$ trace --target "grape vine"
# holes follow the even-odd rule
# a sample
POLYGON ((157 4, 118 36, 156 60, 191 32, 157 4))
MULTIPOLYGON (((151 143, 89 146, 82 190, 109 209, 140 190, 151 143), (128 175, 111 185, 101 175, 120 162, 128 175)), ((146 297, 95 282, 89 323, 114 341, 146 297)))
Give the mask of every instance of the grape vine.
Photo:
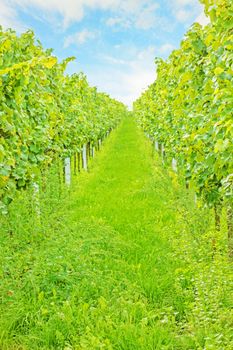
POLYGON ((163 145, 167 160, 170 161, 175 158, 180 172, 184 174, 185 178, 208 205, 218 207, 224 202, 229 209, 229 234, 232 239, 233 171, 233 37, 233 24, 232 20, 233 4, 231 0, 202 0, 206 14, 210 16, 211 23, 203 27, 196 22, 186 34, 179 49, 173 51, 167 61, 157 58, 157 77, 155 81, 148 89, 134 104, 134 112, 139 123, 142 127, 159 145, 163 145))
POLYGON ((41 168, 49 166, 57 156, 64 158, 79 152, 83 144, 88 142, 93 144, 110 130, 115 127, 126 110, 125 106, 103 93, 99 93, 95 87, 90 87, 85 76, 81 73, 69 76, 65 72, 66 66, 73 58, 69 58, 60 63, 52 54, 52 50, 44 50, 40 42, 36 40, 33 32, 29 31, 19 36, 12 30, 3 31, 0 26, 0 171, 0 196, 2 209, 8 205, 13 199, 18 189, 23 188, 34 181, 39 174, 41 168))

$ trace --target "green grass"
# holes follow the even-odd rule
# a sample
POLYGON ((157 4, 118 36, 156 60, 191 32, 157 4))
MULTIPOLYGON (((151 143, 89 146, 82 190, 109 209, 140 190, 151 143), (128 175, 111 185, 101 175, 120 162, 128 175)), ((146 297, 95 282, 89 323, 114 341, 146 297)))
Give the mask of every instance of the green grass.
POLYGON ((188 192, 179 184, 176 176, 162 167, 149 142, 131 119, 126 119, 105 143, 104 147, 92 163, 88 174, 83 173, 74 180, 70 191, 64 191, 62 196, 58 193, 56 176, 51 174, 45 194, 41 194, 41 220, 37 219, 31 193, 23 193, 11 206, 8 219, 2 218, 0 258, 2 262, 0 293, 0 350, 21 350, 48 349, 77 350, 112 349, 116 350, 211 349, 233 349, 231 302, 232 298, 232 275, 226 256, 225 232, 218 233, 219 246, 214 257, 211 247, 211 237, 218 234, 214 231, 211 214, 208 210, 197 208, 194 203, 192 193, 188 192))

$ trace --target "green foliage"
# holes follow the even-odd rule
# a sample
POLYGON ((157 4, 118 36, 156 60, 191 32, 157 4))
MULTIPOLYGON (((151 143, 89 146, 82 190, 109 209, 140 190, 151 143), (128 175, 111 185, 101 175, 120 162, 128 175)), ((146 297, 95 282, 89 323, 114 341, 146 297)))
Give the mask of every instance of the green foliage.
POLYGON ((206 12, 210 15, 212 23, 203 28, 198 24, 194 24, 188 32, 179 49, 174 51, 166 61, 157 58, 157 79, 141 97, 134 103, 134 110, 140 125, 153 137, 160 143, 164 144, 168 159, 176 158, 180 169, 185 175, 187 179, 192 181, 197 193, 201 194, 209 205, 217 204, 222 199, 227 199, 230 186, 232 190, 233 158, 233 80, 233 56, 232 52, 233 46, 232 20, 233 4, 231 0, 203 1, 206 8, 206 12))
POLYGON ((96 89, 89 86, 84 74, 74 74, 70 77, 64 73, 67 65, 73 58, 69 58, 58 64, 56 57, 51 55, 51 50, 44 50, 41 44, 35 40, 33 32, 29 31, 18 37, 13 30, 3 31, 0 27, 0 135, 0 195, 2 206, 9 204, 14 197, 17 189, 23 188, 36 179, 40 169, 48 167, 57 156, 63 158, 79 151, 84 142, 93 142, 102 137, 107 131, 115 127, 126 110, 124 105, 112 99, 104 93, 98 93, 96 89))
POLYGON ((28 190, 19 193, 19 198, 9 206, 9 216, 1 216, 0 243, 1 276, 0 295, 0 350, 100 350, 191 350, 233 350, 232 325, 232 271, 225 254, 227 248, 223 231, 214 232, 210 209, 197 208, 193 201, 193 193, 183 191, 183 187, 179 185, 176 175, 171 172, 170 177, 158 159, 152 158, 151 145, 132 121, 126 119, 107 141, 92 165, 90 173, 80 174, 69 193, 62 192, 62 198, 58 192, 57 169, 50 168, 45 191, 40 194, 41 212, 41 224, 37 222, 32 193, 28 190), (211 242, 214 236, 217 242, 214 258, 211 242))

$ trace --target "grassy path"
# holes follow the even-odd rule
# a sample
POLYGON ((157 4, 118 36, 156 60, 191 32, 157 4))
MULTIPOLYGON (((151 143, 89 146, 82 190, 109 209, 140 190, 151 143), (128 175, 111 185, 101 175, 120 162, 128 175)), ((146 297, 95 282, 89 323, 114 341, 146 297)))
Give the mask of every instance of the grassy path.
MULTIPOLYGON (((3 294, 0 321, 0 348, 21 350, 48 349, 76 350, 112 349, 123 350, 202 349, 198 345, 198 335, 193 338, 191 329, 182 330, 182 326, 187 316, 188 304, 193 302, 188 292, 191 279, 190 271, 179 284, 177 280, 177 271, 185 271, 184 252, 180 257, 170 239, 174 235, 185 230, 185 222, 181 223, 181 215, 175 203, 181 208, 188 198, 180 196, 174 189, 174 181, 168 178, 157 161, 156 167, 150 144, 136 126, 132 120, 125 120, 105 144, 104 148, 92 164, 90 173, 81 176, 73 186, 69 199, 59 204, 55 213, 50 213, 44 223, 46 234, 37 238, 22 241, 18 232, 18 242, 14 236, 15 249, 13 253, 6 247, 12 238, 3 238, 4 248, 2 252, 8 274, 3 278, 2 289, 3 294)), ((30 233, 30 221, 26 227, 30 233)))

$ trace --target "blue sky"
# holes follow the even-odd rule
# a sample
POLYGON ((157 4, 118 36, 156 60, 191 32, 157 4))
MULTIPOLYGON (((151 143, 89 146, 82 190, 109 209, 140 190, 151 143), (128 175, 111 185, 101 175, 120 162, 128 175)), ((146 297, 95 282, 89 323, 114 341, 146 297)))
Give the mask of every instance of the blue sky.
POLYGON ((0 24, 5 28, 10 27, 16 29, 19 33, 32 28, 44 47, 53 48, 56 56, 61 59, 74 55, 77 59, 68 66, 68 73, 83 71, 87 76, 90 84, 98 87, 99 91, 105 91, 113 97, 129 105, 155 80, 155 69, 154 60, 156 56, 166 58, 173 49, 178 47, 185 33, 195 20, 204 25, 207 21, 198 0, 98 0, 0 0, 0 24))

